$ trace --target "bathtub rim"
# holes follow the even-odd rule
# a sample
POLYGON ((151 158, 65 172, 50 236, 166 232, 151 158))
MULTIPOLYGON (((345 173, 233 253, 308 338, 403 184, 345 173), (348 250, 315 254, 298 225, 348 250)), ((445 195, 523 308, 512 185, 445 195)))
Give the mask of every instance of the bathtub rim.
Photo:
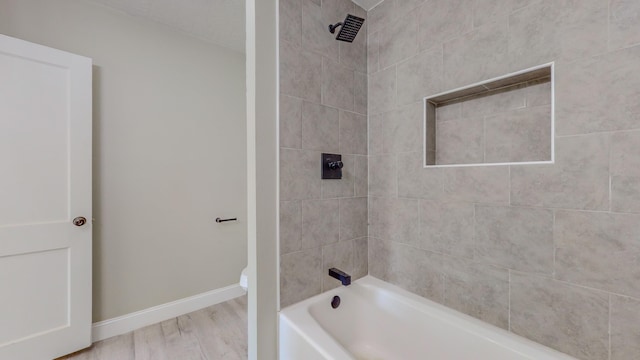
POLYGON ((342 296, 351 289, 361 292, 378 292, 408 306, 417 311, 446 322, 462 331, 474 334, 481 338, 533 359, 546 360, 577 360, 576 358, 511 332, 410 292, 399 287, 369 275, 355 281, 348 287, 341 287, 330 290, 284 308, 279 313, 279 319, 294 329, 320 353, 328 359, 354 359, 350 352, 344 347, 318 323, 311 313, 310 308, 314 303, 329 302, 334 295, 342 296))

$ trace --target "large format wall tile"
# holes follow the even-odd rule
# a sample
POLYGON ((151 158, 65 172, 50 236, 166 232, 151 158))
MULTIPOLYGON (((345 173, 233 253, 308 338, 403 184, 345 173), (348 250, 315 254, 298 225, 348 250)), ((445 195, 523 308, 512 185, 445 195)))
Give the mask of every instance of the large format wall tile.
POLYGON ((611 176, 611 210, 615 212, 640 213, 640 177, 634 176, 611 176))
POLYGON ((398 62, 409 58, 416 54, 418 50, 417 36, 418 30, 418 21, 417 14, 413 13, 396 19, 386 28, 382 30, 379 36, 379 67, 385 68, 398 62))
MULTIPOLYGON (((380 32, 375 33, 368 33, 367 40, 367 74, 370 74, 379 71, 379 38, 380 32)), ((371 25, 368 26, 369 31, 371 31, 371 25)))
POLYGON ((507 64, 507 28, 506 23, 495 23, 479 28, 460 37, 449 41, 444 44, 444 85, 446 89, 452 89, 471 84, 499 76, 504 75, 507 64), (471 63, 470 59, 475 59, 471 63))
MULTIPOLYGON (((500 91, 493 91, 487 96, 483 96, 465 101, 459 103, 461 107, 461 112, 460 116, 463 118, 474 117, 478 117, 498 114, 526 107, 527 87, 512 87, 500 91)), ((548 95, 550 98, 550 91, 548 95)))
POLYGON ((322 59, 314 53, 304 50, 300 47, 282 40, 280 43, 280 89, 281 93, 302 98, 309 101, 319 103, 321 99, 322 73, 322 59))
POLYGON ((486 203, 500 203, 507 204, 509 201, 509 167, 505 166, 485 166, 481 167, 444 168, 444 189, 445 197, 452 200, 459 201, 486 203))
POLYGON ((370 75, 369 80, 368 102, 369 114, 376 114, 391 110, 396 106, 396 67, 390 67, 370 75))
POLYGON ((445 256, 443 265, 445 273, 444 296, 444 304, 457 310, 502 328, 509 329, 509 275, 508 270, 485 265, 463 259, 445 256))
POLYGON ((302 105, 302 147, 305 149, 322 151, 323 152, 337 152, 339 149, 339 113, 337 109, 332 108, 314 103, 305 101, 302 105))
POLYGON ((354 111, 357 113, 366 115, 368 112, 368 77, 366 73, 356 72, 354 78, 355 79, 354 86, 354 111))
POLYGON ((369 236, 405 244, 411 245, 416 248, 420 246, 419 221, 419 200, 409 199, 381 198, 373 197, 369 197, 369 236))
POLYGON ((527 165, 511 167, 511 204, 518 205, 540 206, 556 208, 595 210, 609 210, 609 134, 593 134, 591 135, 556 138, 556 163, 552 165, 527 165))
POLYGON ((640 257, 640 225, 640 215, 561 211, 557 211, 555 222, 556 264, 556 278, 566 281, 631 296, 640 297, 640 269, 637 262, 640 257))
POLYGON ((443 67, 442 48, 438 47, 428 51, 424 51, 397 65, 398 97, 398 105, 404 105, 420 101, 429 96, 442 92, 442 77, 443 67))
POLYGON ((510 162, 545 161, 551 161, 551 135, 550 106, 538 106, 540 107, 527 108, 497 115, 486 118, 484 131, 485 135, 485 162, 489 163, 510 162))
POLYGON ((354 267, 352 275, 351 273, 352 278, 358 279, 368 275, 369 270, 368 265, 368 238, 365 237, 353 240, 354 244, 354 267))
POLYGON ((314 248, 334 243, 339 241, 339 203, 338 199, 333 199, 329 200, 306 200, 302 202, 302 249, 314 248))
POLYGON ((509 18, 509 54, 511 65, 511 70, 519 70, 553 61, 569 61, 584 58, 602 53, 607 49, 608 2, 600 0, 586 0, 578 2, 574 0, 543 0, 535 2, 511 14, 509 18))
POLYGON ((338 62, 332 61, 323 56, 323 64, 322 73, 323 82, 322 89, 322 104, 345 110, 353 111, 355 102, 354 99, 354 90, 355 76, 354 71, 339 64, 338 62))
POLYGON ((638 25, 640 22, 640 2, 633 0, 611 0, 609 3, 609 49, 615 49, 622 48, 637 44, 640 44, 640 29, 638 25))
MULTIPOLYGON (((327 22, 326 16, 324 16, 322 7, 310 0, 302 0, 302 46, 322 56, 326 56, 337 61, 339 54, 339 46, 333 35, 327 29, 328 24, 337 22, 342 20, 327 22)), ((319 58, 320 56, 315 55, 319 58)))
POLYGON ((473 21, 474 27, 479 27, 492 22, 499 21, 506 21, 506 16, 510 13, 514 0, 476 0, 474 6, 474 12, 473 21))
POLYGON ((415 151, 422 149, 423 109, 423 102, 416 102, 405 106, 397 110, 385 113, 383 119, 383 153, 393 153, 415 151))
POLYGON ((473 26, 473 16, 474 0, 453 0, 449 1, 431 0, 427 0, 419 9, 418 17, 419 21, 419 36, 418 38, 420 49, 424 50, 439 46, 445 41, 463 34, 471 30, 473 26))
POLYGON ((342 154, 358 154, 367 155, 367 120, 366 116, 344 111, 340 111, 339 139, 340 145, 339 147, 342 154))
POLYGON ((420 202, 420 229, 421 247, 428 250, 469 258, 473 258, 474 254, 474 205, 471 203, 441 202, 429 201, 424 200, 420 202))
POLYGON ((640 327, 637 325, 640 324, 640 300, 615 295, 611 295, 610 325, 611 327, 611 353, 610 360, 625 360, 637 358, 640 353, 640 327))
POLYGON ((279 184, 280 192, 280 200, 289 200, 321 198, 321 183, 319 166, 320 152, 304 150, 290 149, 280 149, 280 180, 279 184))
POLYGON ((300 301, 318 294, 321 292, 322 284, 322 278, 321 274, 322 264, 322 248, 316 248, 303 251, 286 254, 280 256, 280 296, 281 306, 284 307, 300 301))
POLYGON ((590 360, 604 360, 608 358, 608 317, 609 307, 607 294, 570 285, 549 279, 528 275, 511 273, 511 314, 510 319, 512 332, 581 359, 590 360))
POLYGON ((611 175, 632 176, 640 176, 640 147, 640 131, 630 131, 628 132, 619 132, 611 135, 611 175))
POLYGON ((567 64, 559 63, 556 70, 556 127, 558 135, 580 134, 603 131, 636 129, 640 128, 640 104, 637 100, 640 96, 640 79, 637 75, 640 58, 640 47, 634 47, 567 64))
POLYGON ((440 165, 445 164, 472 164, 484 162, 484 122, 483 118, 468 118, 459 120, 441 121, 436 123, 436 164, 440 165))
POLYGON ((368 232, 367 222, 368 212, 368 202, 366 197, 360 198, 350 198, 340 199, 340 206, 339 210, 340 216, 340 233, 339 237, 341 241, 359 238, 366 237, 368 232))
POLYGON ((280 224, 280 253, 285 254, 301 250, 301 236, 302 232, 301 227, 302 220, 301 207, 301 201, 280 201, 280 208, 279 220, 280 224))
POLYGON ((553 270, 554 249, 553 228, 553 211, 544 209, 491 206, 485 206, 477 205, 475 212, 475 242, 476 248, 475 255, 478 260, 503 267, 521 271, 551 274, 553 270))
POLYGON ((378 156, 369 156, 369 196, 393 196, 397 195, 397 190, 396 159, 395 155, 382 155, 378 156))
POLYGON ((355 196, 358 197, 368 196, 368 156, 355 156, 355 177, 354 181, 355 189, 355 196))
POLYGON ((409 291, 438 302, 443 302, 443 286, 444 278, 442 268, 442 257, 438 254, 422 250, 392 241, 370 238, 369 247, 369 254, 370 274, 373 276, 401 287, 409 291))
POLYGON ((423 168, 424 158, 422 152, 411 152, 407 153, 401 153, 397 155, 397 174, 398 197, 409 198, 440 199, 443 195, 444 184, 443 181, 443 170, 439 168, 423 168))
POLYGON ((282 0, 280 3, 279 10, 280 22, 279 20, 280 39, 287 41, 299 46, 301 45, 302 23, 302 0, 282 0))
POLYGON ((280 98, 280 119, 279 123, 280 133, 280 146, 287 148, 302 148, 302 142, 301 138, 302 130, 302 100, 292 97, 281 95, 280 98))

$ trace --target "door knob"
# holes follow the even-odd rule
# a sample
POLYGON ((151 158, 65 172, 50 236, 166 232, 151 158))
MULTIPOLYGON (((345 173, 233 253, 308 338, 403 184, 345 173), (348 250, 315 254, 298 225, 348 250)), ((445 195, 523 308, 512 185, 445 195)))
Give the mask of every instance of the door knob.
POLYGON ((82 226, 86 224, 86 218, 81 216, 73 219, 73 224, 76 226, 82 226))

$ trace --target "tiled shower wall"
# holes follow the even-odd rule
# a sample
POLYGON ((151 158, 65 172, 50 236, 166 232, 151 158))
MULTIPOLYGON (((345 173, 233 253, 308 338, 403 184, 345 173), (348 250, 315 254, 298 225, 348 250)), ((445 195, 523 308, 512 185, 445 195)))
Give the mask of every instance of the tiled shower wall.
POLYGON ((327 29, 328 25, 344 20, 348 13, 366 18, 366 12, 348 0, 280 0, 280 237, 281 303, 283 307, 338 286, 339 282, 327 275, 329 267, 338 267, 356 279, 367 274, 367 122, 366 25, 352 44, 336 41, 327 29), (321 152, 342 154, 344 166, 342 180, 321 180, 321 152))
POLYGON ((598 0, 386 0, 368 13, 369 135, 369 270, 370 274, 468 314, 581 359, 640 359, 640 1, 598 0), (423 169, 422 164, 422 97, 553 61, 556 65, 556 163, 552 165, 530 165, 423 169))

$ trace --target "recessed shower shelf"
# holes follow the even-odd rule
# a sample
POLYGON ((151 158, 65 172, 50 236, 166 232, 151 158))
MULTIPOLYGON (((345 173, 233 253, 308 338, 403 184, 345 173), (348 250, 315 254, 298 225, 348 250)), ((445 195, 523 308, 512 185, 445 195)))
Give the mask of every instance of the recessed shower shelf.
POLYGON ((424 98, 424 167, 449 167, 554 163, 554 102, 553 91, 554 85, 553 62, 424 98))

